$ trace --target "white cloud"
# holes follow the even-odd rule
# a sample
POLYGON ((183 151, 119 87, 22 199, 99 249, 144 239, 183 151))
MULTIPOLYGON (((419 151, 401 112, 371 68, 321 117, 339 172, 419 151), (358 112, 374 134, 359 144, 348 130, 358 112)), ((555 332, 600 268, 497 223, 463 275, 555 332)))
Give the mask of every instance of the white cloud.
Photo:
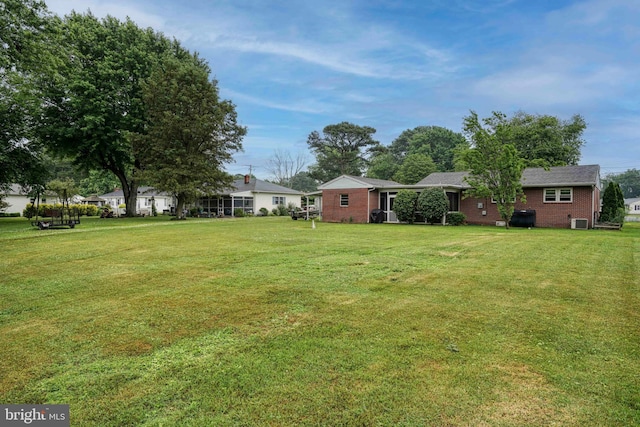
POLYGON ((228 89, 224 89, 224 97, 230 97, 234 100, 239 100, 248 103, 264 107, 287 111, 302 113, 317 114, 324 113, 332 110, 332 106, 312 99, 306 99, 303 101, 298 101, 287 103, 281 102, 277 102, 238 92, 228 89))

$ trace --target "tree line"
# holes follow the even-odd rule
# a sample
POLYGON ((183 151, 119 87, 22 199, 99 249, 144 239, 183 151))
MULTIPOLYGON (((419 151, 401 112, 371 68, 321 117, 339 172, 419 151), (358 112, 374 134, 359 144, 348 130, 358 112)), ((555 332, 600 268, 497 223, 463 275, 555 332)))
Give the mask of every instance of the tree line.
POLYGON ((105 179, 105 172, 116 179, 123 190, 128 215, 134 215, 138 188, 143 182, 177 197, 177 211, 200 194, 212 194, 230 185, 233 179, 222 167, 232 160, 233 153, 241 150, 246 128, 238 125, 235 107, 231 101, 220 99, 216 81, 210 78, 211 71, 206 61, 174 41, 150 28, 141 28, 129 19, 122 21, 110 16, 101 20, 89 13, 72 13, 62 18, 49 13, 44 2, 37 0, 6 0, 0 14, 0 42, 6 47, 0 55, 0 104, 0 187, 15 183, 41 191, 50 177, 50 159, 63 159, 88 176, 91 171, 96 179, 105 179))

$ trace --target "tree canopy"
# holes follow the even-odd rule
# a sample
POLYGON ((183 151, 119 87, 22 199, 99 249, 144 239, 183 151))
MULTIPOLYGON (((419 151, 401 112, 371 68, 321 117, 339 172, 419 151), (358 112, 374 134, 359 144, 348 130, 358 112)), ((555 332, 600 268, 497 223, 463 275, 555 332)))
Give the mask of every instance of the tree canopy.
POLYGON ((427 155, 418 153, 414 153, 407 156, 402 164, 394 175, 393 179, 398 182, 404 184, 415 184, 430 174, 437 171, 437 167, 431 157, 427 155))
POLYGON ((181 213, 185 204, 204 194, 214 194, 230 186, 234 177, 224 172, 223 165, 232 161, 232 153, 242 149, 241 141, 247 129, 238 125, 235 106, 229 101, 219 99, 217 81, 209 81, 209 67, 194 54, 180 59, 168 56, 157 66, 146 83, 142 85, 145 110, 148 123, 145 133, 133 137, 134 152, 143 169, 143 176, 158 190, 173 193, 177 199, 176 212, 181 213))
POLYGON ((0 91, 0 191, 7 188, 9 184, 16 183, 26 186, 36 184, 43 185, 46 178, 45 170, 42 166, 42 147, 34 136, 34 120, 41 105, 38 86, 35 82, 35 77, 50 65, 53 59, 53 50, 49 45, 51 18, 43 1, 31 0, 4 0, 0 6, 0 91))
POLYGON ((468 143, 462 134, 454 132, 446 128, 438 126, 419 126, 415 128, 403 131, 389 146, 389 150, 401 165, 408 156, 414 154, 422 154, 431 157, 436 166, 438 171, 453 171, 455 166, 454 161, 454 154, 457 149, 468 147, 468 143))
POLYGON ((529 166, 556 166, 577 165, 581 157, 581 148, 584 144, 582 134, 586 127, 586 121, 579 115, 574 115, 570 120, 566 121, 554 116, 546 115, 533 115, 522 112, 518 112, 506 122, 512 127, 512 142, 519 154, 529 166))
POLYGON ((316 157, 316 163, 309 168, 309 172, 312 178, 325 182, 344 174, 349 175, 361 176, 368 163, 369 154, 380 145, 378 141, 374 140, 372 136, 376 131, 373 127, 361 126, 346 122, 342 122, 338 124, 329 125, 324 128, 322 136, 315 130, 308 137, 307 144, 316 157))
POLYGON ((141 85, 164 56, 182 52, 177 43, 150 29, 141 29, 128 19, 122 22, 110 16, 100 20, 90 14, 79 14, 74 12, 60 21, 60 62, 55 71, 41 82, 44 92, 45 109, 42 119, 40 136, 46 141, 50 151, 57 155, 65 155, 71 157, 76 165, 86 170, 109 170, 119 179, 125 196, 128 215, 134 215, 139 181, 138 175, 141 165, 132 153, 131 136, 145 133, 147 125, 141 85))
POLYGON ((626 171, 618 174, 608 174, 603 180, 603 184, 610 182, 614 182, 618 183, 625 198, 633 198, 640 197, 640 170, 634 169, 630 169, 626 171))
POLYGON ((518 197, 524 201, 524 195, 521 180, 525 164, 513 143, 513 129, 504 114, 495 111, 490 117, 480 120, 475 112, 471 111, 470 115, 464 118, 464 131, 472 142, 472 148, 464 152, 464 159, 469 168, 469 174, 465 179, 472 187, 466 194, 477 197, 491 197, 495 200, 500 216, 506 223, 507 228, 514 211, 514 205, 518 197))

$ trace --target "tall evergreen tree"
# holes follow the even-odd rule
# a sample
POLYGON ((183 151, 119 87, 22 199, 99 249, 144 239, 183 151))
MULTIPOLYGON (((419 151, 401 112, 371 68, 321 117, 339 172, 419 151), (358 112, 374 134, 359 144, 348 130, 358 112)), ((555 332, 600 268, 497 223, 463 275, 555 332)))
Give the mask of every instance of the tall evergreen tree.
POLYGON ((322 182, 326 182, 343 174, 361 176, 368 163, 369 154, 380 145, 378 141, 374 140, 372 136, 376 131, 373 127, 361 126, 346 122, 333 125, 329 125, 324 128, 322 137, 316 130, 308 136, 307 144, 316 156, 316 164, 309 168, 310 176, 322 182))

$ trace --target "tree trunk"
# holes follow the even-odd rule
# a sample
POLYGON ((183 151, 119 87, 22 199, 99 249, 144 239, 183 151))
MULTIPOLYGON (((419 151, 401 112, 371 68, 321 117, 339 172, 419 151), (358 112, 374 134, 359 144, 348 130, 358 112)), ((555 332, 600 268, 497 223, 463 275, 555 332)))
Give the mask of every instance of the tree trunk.
POLYGON ((136 215, 137 193, 138 187, 138 183, 134 178, 128 181, 126 175, 119 171, 113 171, 120 181, 122 185, 123 194, 126 206, 126 217, 133 217, 136 215))
POLYGON ((177 196, 176 209, 176 215, 178 219, 185 219, 186 215, 184 211, 185 201, 185 200, 184 196, 179 195, 177 196))

